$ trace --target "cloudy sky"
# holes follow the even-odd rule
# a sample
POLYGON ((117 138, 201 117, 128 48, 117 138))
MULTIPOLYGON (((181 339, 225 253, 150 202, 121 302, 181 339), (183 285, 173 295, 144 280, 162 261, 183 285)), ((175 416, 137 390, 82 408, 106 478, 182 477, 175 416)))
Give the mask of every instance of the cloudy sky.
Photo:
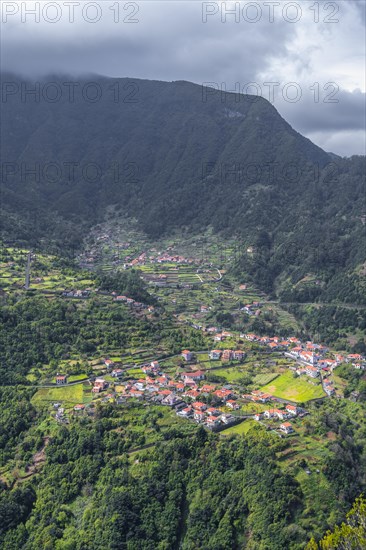
POLYGON ((1 0, 1 60, 3 69, 36 77, 59 73, 76 76, 86 73, 164 80, 183 80, 251 93, 258 93, 270 100, 293 127, 326 150, 345 156, 365 153, 365 0, 319 1, 264 0, 237 2, 204 2, 200 0, 138 0, 134 1, 100 0, 95 2, 80 0, 56 1, 11 1, 1 0))

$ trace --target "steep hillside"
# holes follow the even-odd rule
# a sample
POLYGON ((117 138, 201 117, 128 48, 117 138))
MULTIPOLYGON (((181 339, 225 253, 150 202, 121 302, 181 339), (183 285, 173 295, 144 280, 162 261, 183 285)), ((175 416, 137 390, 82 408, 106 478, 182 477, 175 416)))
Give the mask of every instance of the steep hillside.
MULTIPOLYGON (((6 238, 37 239, 46 236, 78 244, 84 229, 102 219, 106 206, 113 204, 124 214, 136 217, 144 230, 153 238, 181 227, 195 233, 210 225, 216 230, 238 235, 243 243, 243 256, 237 269, 246 271, 267 291, 294 293, 293 286, 309 274, 321 280, 314 297, 325 292, 324 285, 343 269, 355 279, 354 271, 366 258, 363 244, 364 158, 341 159, 326 153, 291 128, 270 103, 259 97, 222 93, 183 81, 163 82, 132 79, 109 79, 97 77, 71 82, 69 78, 52 77, 40 83, 23 82, 11 75, 3 75, 2 140, 3 176, 2 181, 3 233, 6 238), (254 247, 254 253, 246 254, 247 247, 254 247), (36 176, 25 172, 36 168, 36 176), (35 88, 35 94, 25 92, 35 88)), ((338 293, 338 282, 330 297, 338 293)))

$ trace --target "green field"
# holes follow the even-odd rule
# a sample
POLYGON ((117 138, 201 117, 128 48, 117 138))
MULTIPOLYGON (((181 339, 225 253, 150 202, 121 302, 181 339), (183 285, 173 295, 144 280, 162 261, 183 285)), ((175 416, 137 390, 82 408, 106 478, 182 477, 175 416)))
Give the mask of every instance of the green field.
POLYGON ((238 381, 239 379, 243 377, 245 371, 244 370, 237 367, 234 367, 230 368, 225 368, 214 370, 213 369, 212 374, 223 377, 230 383, 234 383, 238 381))
POLYGON ((43 388, 39 389, 33 397, 32 402, 36 405, 40 405, 44 403, 51 402, 60 402, 64 404, 77 404, 91 401, 91 394, 89 397, 84 390, 84 384, 74 384, 76 385, 69 386, 50 388, 43 388))
POLYGON ((278 377, 278 373, 262 373, 264 374, 259 374, 254 377, 253 379, 253 383, 260 385, 264 385, 268 384, 278 377))
POLYGON ((307 381, 307 379, 303 377, 293 378, 293 372, 289 371, 277 377, 277 378, 260 389, 275 396, 297 402, 305 402, 314 399, 326 396, 320 384, 314 385, 307 381))
POLYGON ((238 434, 246 434, 250 429, 259 424, 254 420, 245 420, 242 422, 234 426, 230 427, 222 432, 223 435, 238 434))

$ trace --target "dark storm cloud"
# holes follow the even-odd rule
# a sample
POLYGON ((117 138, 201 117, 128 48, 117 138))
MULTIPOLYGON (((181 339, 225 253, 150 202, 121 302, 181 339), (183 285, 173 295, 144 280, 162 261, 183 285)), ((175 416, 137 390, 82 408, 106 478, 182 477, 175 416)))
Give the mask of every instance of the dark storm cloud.
POLYGON ((224 24, 219 13, 203 22, 202 2, 144 2, 136 3, 138 11, 134 17, 136 23, 128 24, 122 21, 116 25, 111 19, 113 14, 105 8, 111 6, 113 2, 104 2, 103 17, 94 25, 90 25, 79 15, 71 25, 67 20, 53 25, 41 20, 39 24, 32 24, 31 18, 28 29, 20 24, 14 25, 13 19, 9 17, 9 24, 13 25, 10 32, 4 32, 3 51, 3 66, 5 70, 16 70, 28 75, 40 75, 57 71, 78 74, 85 72, 99 73, 109 76, 131 76, 167 80, 185 79, 200 83, 204 81, 227 82, 239 79, 247 81, 255 79, 256 73, 266 65, 268 56, 271 52, 270 43, 276 44, 276 51, 285 55, 286 41, 290 40, 296 29, 281 19, 274 25, 264 16, 255 24, 251 25, 241 19, 236 26, 229 16, 224 24))

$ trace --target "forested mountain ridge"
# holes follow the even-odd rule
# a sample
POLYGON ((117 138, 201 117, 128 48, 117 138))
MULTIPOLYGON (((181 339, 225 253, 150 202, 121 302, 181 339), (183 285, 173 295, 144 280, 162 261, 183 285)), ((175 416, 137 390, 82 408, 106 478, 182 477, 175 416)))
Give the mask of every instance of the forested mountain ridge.
POLYGON ((237 269, 248 272, 264 290, 282 295, 284 301, 296 301, 343 299, 345 279, 349 300, 358 301, 362 295, 357 269, 365 262, 364 231, 364 157, 342 159, 325 152, 293 129, 267 100, 259 97, 222 92, 183 81, 163 82, 132 79, 85 78, 74 81, 68 78, 53 77, 37 82, 27 82, 11 75, 2 75, 2 150, 3 168, 2 187, 3 221, 2 230, 4 237, 29 240, 48 236, 64 242, 80 244, 82 230, 102 219, 107 205, 116 205, 122 215, 134 216, 148 236, 158 237, 178 229, 198 233, 208 226, 238 236, 243 243, 242 256, 237 269), (293 286, 310 274, 320 281, 318 285, 304 291, 293 286), (247 255, 247 247, 255 251, 247 255))

